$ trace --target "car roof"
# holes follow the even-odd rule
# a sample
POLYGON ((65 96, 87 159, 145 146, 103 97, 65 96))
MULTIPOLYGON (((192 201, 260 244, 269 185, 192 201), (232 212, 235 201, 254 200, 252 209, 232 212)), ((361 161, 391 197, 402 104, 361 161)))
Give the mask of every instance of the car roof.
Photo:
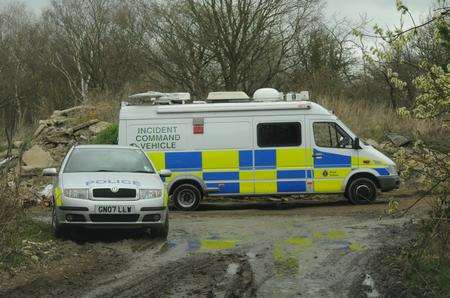
POLYGON ((86 145, 78 145, 74 146, 74 148, 79 149, 127 149, 142 150, 138 147, 134 146, 124 146, 118 145, 104 144, 106 145, 101 144, 97 144, 93 145, 90 144, 86 145))

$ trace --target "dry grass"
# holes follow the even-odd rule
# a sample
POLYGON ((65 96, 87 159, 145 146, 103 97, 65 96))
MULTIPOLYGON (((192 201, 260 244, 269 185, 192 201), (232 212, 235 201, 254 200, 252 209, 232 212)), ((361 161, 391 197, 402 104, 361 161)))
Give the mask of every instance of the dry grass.
POLYGON ((385 104, 361 100, 357 101, 339 98, 332 99, 328 98, 321 98, 316 101, 333 112, 348 126, 358 135, 363 138, 380 141, 384 139, 386 133, 395 132, 417 139, 434 140, 439 139, 439 136, 445 135, 448 131, 442 131, 438 121, 420 120, 409 118, 403 118, 398 116, 396 112, 385 104))

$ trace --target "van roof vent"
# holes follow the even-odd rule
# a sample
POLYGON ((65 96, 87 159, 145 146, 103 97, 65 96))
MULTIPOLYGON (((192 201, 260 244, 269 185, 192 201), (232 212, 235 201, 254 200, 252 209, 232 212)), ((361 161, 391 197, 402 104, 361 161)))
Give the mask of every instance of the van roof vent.
POLYGON ((301 91, 300 93, 292 92, 286 93, 285 96, 285 100, 288 101, 308 101, 310 100, 309 95, 309 91, 301 91))
POLYGON ((210 92, 207 97, 206 101, 212 103, 218 103, 237 102, 246 102, 250 100, 249 96, 244 92, 242 91, 222 91, 218 92, 210 92))
POLYGON ((266 102, 279 101, 283 100, 283 93, 282 93, 277 90, 273 88, 262 88, 256 90, 253 95, 253 100, 255 101, 266 102))
POLYGON ((128 100, 127 105, 162 105, 179 104, 183 104, 187 103, 190 99, 190 93, 183 93, 179 92, 175 93, 166 93, 151 91, 147 91, 149 92, 140 93, 129 96, 128 100))

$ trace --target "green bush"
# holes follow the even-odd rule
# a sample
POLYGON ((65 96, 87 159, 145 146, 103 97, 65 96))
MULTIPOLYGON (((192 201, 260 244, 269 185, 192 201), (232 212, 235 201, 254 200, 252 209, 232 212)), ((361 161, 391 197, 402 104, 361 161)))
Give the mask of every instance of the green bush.
POLYGON ((118 124, 111 124, 110 126, 101 132, 96 135, 95 138, 92 139, 90 143, 93 144, 118 144, 118 124))

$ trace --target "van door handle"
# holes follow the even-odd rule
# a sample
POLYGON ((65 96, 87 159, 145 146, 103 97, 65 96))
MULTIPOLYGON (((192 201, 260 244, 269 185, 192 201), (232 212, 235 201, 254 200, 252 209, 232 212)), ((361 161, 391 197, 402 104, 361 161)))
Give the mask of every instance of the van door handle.
POLYGON ((323 156, 323 154, 313 154, 312 157, 314 158, 321 159, 323 156))

